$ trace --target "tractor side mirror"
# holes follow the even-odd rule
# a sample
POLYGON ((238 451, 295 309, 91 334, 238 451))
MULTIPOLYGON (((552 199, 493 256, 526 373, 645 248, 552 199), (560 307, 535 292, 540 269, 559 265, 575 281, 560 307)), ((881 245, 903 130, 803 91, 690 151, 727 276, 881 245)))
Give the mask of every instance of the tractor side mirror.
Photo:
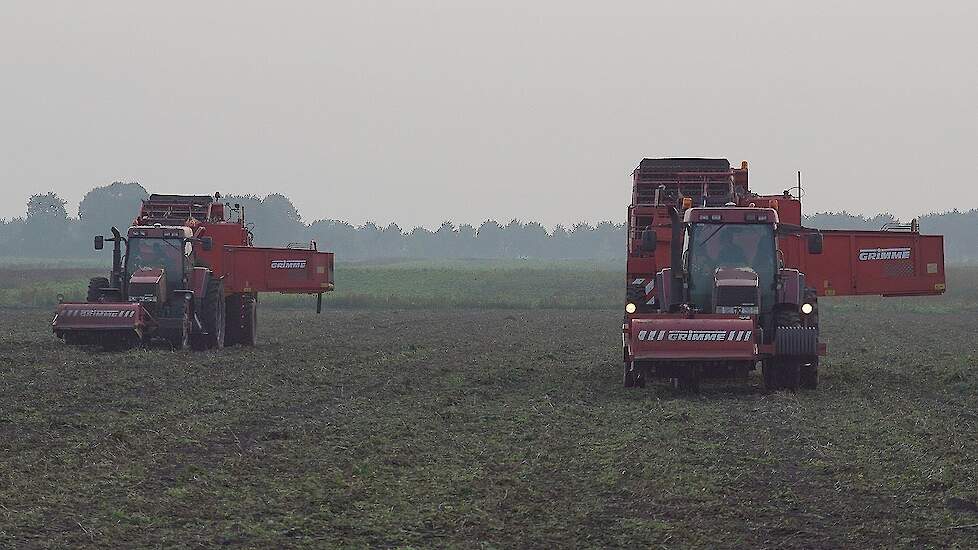
POLYGON ((650 254, 655 252, 657 245, 657 239, 655 231, 651 229, 645 229, 642 233, 639 247, 641 252, 650 254))
POLYGON ((817 255, 822 254, 823 248, 823 235, 820 233, 813 233, 808 235, 808 253, 812 255, 817 255))
POLYGON ((213 247, 213 241, 212 237, 206 236, 208 237, 203 237, 201 241, 202 247, 204 251, 210 251, 213 247))
POLYGON ((104 236, 100 235, 98 235, 94 237, 94 249, 97 250, 102 250, 104 247, 104 236))

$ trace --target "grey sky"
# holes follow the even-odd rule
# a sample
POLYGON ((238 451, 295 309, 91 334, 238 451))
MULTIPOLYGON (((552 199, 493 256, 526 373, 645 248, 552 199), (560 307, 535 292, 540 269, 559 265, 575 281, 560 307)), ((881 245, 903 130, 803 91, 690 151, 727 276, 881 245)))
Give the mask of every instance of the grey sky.
POLYGON ((680 2, 275 2, 6 2, 0 6, 0 184, 5 192, 0 217, 22 216, 28 195, 53 190, 69 201, 69 212, 88 189, 116 180, 137 181, 155 192, 281 192, 291 197, 307 221, 323 218, 433 226, 447 219, 475 224, 487 218, 539 220, 547 224, 623 219, 629 195, 629 172, 643 156, 720 156, 751 162, 754 190, 777 192, 793 184, 795 170, 802 169, 807 187, 805 210, 890 211, 905 218, 924 212, 978 207, 978 9, 975 2, 710 2, 691 7, 680 2))

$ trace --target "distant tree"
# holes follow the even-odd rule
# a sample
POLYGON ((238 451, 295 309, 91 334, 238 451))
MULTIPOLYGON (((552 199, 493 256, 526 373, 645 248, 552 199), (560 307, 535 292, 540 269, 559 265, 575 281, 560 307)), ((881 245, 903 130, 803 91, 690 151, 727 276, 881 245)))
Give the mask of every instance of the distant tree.
POLYGON ((548 256, 553 259, 562 259, 571 257, 573 244, 570 235, 563 225, 559 224, 554 227, 551 237, 551 244, 548 256))
POLYGON ((88 236, 107 233, 109 229, 114 226, 125 232, 139 212, 142 201, 148 198, 149 194, 143 186, 134 182, 126 183, 117 181, 105 186, 97 187, 88 192, 79 203, 78 212, 81 232, 88 236))
POLYGON ((436 253, 434 244, 433 233, 424 227, 415 227, 406 237, 406 253, 409 258, 432 258, 439 257, 436 253))
POLYGON ((458 227, 457 232, 457 244, 456 257, 463 258, 473 258, 478 257, 476 246, 476 238, 477 232, 476 228, 469 224, 463 224, 458 227))
POLYGON ((445 220, 433 234, 431 251, 436 257, 443 258, 449 258, 458 257, 458 253, 460 248, 459 237, 457 230, 453 222, 445 220))
POLYGON ((0 255, 13 256, 17 256, 22 255, 22 240, 24 232, 24 218, 14 218, 8 221, 6 220, 0 220, 0 255))
POLYGON ((66 202, 53 192, 43 194, 35 194, 30 197, 27 204, 27 211, 22 235, 23 251, 24 255, 34 257, 72 254, 73 240, 69 230, 70 223, 65 206, 66 202))
POLYGON ((255 243, 263 245, 282 245, 292 242, 303 242, 308 239, 306 226, 302 222, 301 217, 297 209, 287 197, 278 193, 273 193, 263 199, 253 195, 227 195, 222 201, 232 204, 238 204, 244 207, 246 220, 252 228, 255 236, 255 243))
POLYGON ((347 222, 338 220, 317 220, 306 229, 305 234, 309 239, 316 240, 319 250, 332 251, 338 255, 352 258, 361 257, 361 248, 358 244, 359 237, 357 229, 347 222))
POLYGON ((978 210, 973 209, 965 212, 954 210, 949 212, 928 214, 919 218, 921 231, 926 233, 945 235, 945 257, 950 261, 973 262, 978 261, 978 239, 975 238, 978 233, 978 210))
POLYGON ((378 240, 378 248, 375 254, 367 253, 367 257, 393 257, 397 258, 406 256, 405 245, 405 236, 398 224, 390 223, 382 232, 378 240))
POLYGON ((838 213, 832 212, 827 212, 804 216, 803 223, 810 227, 828 230, 838 229, 847 230, 877 230, 888 224, 897 223, 897 219, 892 214, 878 214, 873 217, 867 217, 863 215, 853 214, 843 211, 838 213))
POLYGON ((475 257, 489 258, 502 257, 504 245, 504 238, 503 229, 497 221, 493 220, 487 220, 480 225, 476 236, 475 257))
POLYGON ((523 224, 520 241, 518 245, 519 253, 520 257, 542 258, 547 256, 547 251, 550 245, 550 238, 546 229, 539 222, 528 222, 523 224))

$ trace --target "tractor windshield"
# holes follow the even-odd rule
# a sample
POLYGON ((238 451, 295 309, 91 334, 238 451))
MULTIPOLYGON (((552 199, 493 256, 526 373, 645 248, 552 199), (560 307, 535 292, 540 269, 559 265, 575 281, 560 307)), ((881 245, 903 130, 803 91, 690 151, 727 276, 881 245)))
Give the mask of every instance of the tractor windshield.
POLYGON ((142 269, 164 269, 168 288, 173 289, 181 288, 185 263, 184 246, 182 239, 142 238, 130 238, 126 263, 126 271, 132 275, 142 269))
POLYGON ((714 281, 716 270, 722 267, 751 268, 758 274, 762 310, 773 305, 777 270, 776 249, 774 227, 770 224, 717 224, 695 223, 690 226, 686 245, 691 301, 695 308, 711 312, 714 281))

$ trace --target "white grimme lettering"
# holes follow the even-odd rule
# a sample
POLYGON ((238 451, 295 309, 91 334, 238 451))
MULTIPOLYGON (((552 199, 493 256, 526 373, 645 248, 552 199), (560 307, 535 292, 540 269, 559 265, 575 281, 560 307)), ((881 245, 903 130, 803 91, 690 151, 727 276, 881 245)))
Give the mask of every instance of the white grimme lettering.
POLYGON ((72 309, 66 311, 66 316, 93 317, 117 318, 124 317, 133 317, 135 312, 132 310, 103 310, 81 309, 72 309))
POLYGON ((709 330, 641 330, 638 334, 638 341, 660 341, 665 340, 675 342, 685 341, 700 342, 711 342, 732 341, 743 342, 750 341, 752 336, 752 330, 743 331, 709 330))
POLYGON ((880 248, 876 249, 862 249, 859 251, 858 258, 861 261, 888 260, 903 260, 911 258, 911 248, 890 248, 886 249, 880 248))
POLYGON ((271 269, 301 269, 306 267, 306 259, 296 259, 288 260, 283 259, 279 260, 271 260, 271 269))

